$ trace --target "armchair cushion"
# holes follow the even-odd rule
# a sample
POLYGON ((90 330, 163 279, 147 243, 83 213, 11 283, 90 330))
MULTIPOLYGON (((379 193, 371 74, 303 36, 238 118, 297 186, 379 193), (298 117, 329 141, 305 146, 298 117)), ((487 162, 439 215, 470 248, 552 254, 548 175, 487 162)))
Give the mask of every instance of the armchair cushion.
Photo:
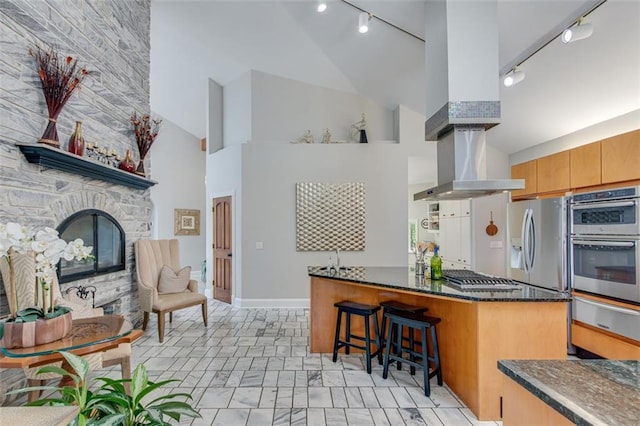
POLYGON ((180 293, 185 291, 189 285, 191 270, 190 266, 185 267, 176 272, 169 266, 165 264, 161 270, 158 285, 158 294, 180 293))

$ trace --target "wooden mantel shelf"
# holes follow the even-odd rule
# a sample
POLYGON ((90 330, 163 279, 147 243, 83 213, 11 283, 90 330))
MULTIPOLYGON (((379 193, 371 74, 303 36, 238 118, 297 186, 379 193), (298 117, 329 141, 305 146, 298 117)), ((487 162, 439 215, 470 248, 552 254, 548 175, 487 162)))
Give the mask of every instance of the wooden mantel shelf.
POLYGON ((29 163, 38 164, 42 166, 112 183, 127 186, 136 189, 146 189, 156 184, 156 182, 128 172, 112 167, 103 164, 97 161, 69 153, 60 149, 54 148, 42 143, 35 144, 19 143, 17 145, 29 163))

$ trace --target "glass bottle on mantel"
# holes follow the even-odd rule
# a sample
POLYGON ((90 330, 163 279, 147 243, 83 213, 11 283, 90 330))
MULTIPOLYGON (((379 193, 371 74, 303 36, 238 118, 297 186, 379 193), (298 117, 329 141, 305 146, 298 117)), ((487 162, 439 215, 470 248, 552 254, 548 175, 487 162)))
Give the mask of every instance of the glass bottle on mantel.
POLYGON ((432 280, 438 280, 442 279, 442 258, 438 255, 439 247, 436 246, 434 249, 434 254, 430 261, 431 277, 432 280))
POLYGON ((131 156, 131 151, 129 148, 126 152, 126 155, 124 159, 120 162, 119 167, 122 170, 129 172, 134 173, 136 169, 136 165, 131 156))
POLYGON ((68 147, 68 151, 73 154, 80 156, 84 155, 83 154, 85 143, 82 133, 81 126, 82 122, 77 120, 75 130, 71 137, 70 136, 68 147))

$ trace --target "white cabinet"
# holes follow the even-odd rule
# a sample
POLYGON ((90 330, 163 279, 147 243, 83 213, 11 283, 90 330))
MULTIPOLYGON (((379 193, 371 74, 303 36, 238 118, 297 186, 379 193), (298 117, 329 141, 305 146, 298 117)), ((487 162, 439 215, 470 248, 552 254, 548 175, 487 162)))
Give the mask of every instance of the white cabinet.
POLYGON ((440 215, 441 219, 459 217, 466 217, 470 216, 471 208, 471 200, 467 199, 463 200, 449 200, 440 202, 440 215))
POLYGON ((470 200, 464 200, 462 201, 445 201, 440 203, 441 207, 440 213, 441 217, 440 226, 440 253, 443 259, 443 269, 472 269, 472 252, 471 243, 472 237, 471 233, 470 200))
POLYGON ((428 206, 428 212, 426 220, 427 220, 426 227, 427 230, 433 232, 438 232, 440 228, 440 218, 439 203, 430 203, 428 206))

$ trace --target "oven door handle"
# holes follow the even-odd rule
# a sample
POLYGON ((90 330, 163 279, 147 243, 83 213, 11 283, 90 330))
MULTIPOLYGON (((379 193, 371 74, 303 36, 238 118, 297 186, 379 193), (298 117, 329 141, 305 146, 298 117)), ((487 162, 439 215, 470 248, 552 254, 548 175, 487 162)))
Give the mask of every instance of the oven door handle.
POLYGON ((635 206, 637 203, 637 201, 624 201, 622 202, 597 202, 581 204, 577 204, 571 205, 571 210, 597 209, 607 207, 626 207, 635 206))
POLYGON ((634 242, 622 242, 612 241, 590 240, 573 240, 570 242, 574 245, 592 246, 595 245, 601 246, 622 247, 633 247, 637 244, 634 242))
POLYGON ((640 316, 640 311, 637 311, 616 306, 604 303, 598 302, 593 301, 579 297, 574 297, 576 301, 577 301, 591 305, 601 308, 611 310, 617 312, 636 316, 640 316))

